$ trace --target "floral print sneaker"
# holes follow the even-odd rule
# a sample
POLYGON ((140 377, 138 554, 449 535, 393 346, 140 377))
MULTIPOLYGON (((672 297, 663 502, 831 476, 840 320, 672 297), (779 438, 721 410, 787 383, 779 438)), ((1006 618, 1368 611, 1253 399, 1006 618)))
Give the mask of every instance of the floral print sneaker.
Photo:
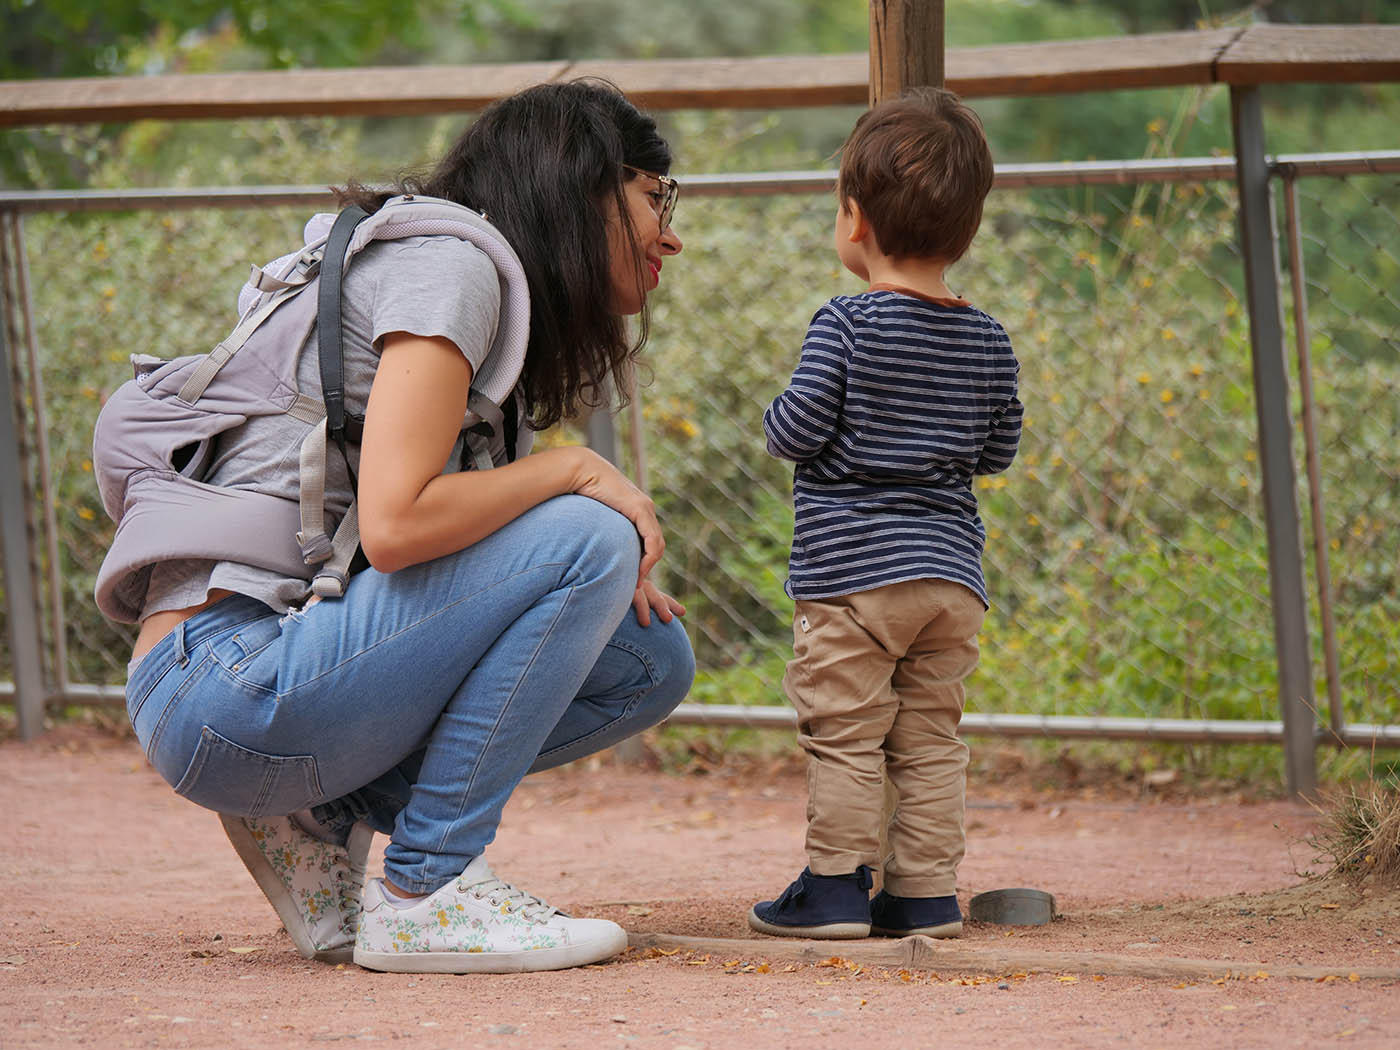
POLYGON ((324 842, 303 831, 290 817, 245 818, 221 814, 219 818, 231 843, 268 901, 272 904, 300 954, 306 958, 331 963, 349 962, 352 958, 368 854, 374 831, 364 824, 355 824, 345 847, 324 842))
POLYGON ((573 918, 496 877, 482 855, 474 859, 462 874, 428 896, 402 907, 390 902, 378 878, 366 887, 353 960, 360 966, 377 971, 420 973, 500 973, 559 969, 600 961, 622 952, 627 946, 627 933, 618 925, 606 920, 573 918))

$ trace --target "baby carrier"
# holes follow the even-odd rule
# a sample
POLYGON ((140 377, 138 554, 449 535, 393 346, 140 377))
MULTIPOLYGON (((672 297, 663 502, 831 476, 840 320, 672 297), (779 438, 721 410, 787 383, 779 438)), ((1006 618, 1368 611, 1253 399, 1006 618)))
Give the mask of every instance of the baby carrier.
POLYGON ((324 597, 342 596, 360 542, 354 500, 331 536, 326 530, 325 475, 327 447, 359 443, 363 420, 345 412, 340 310, 340 281, 343 268, 373 240, 451 234, 478 247, 495 265, 503 291, 495 341, 472 383, 462 439, 475 467, 491 467, 491 435, 502 434, 509 458, 528 452, 532 436, 528 426, 515 427, 515 391, 530 334, 527 283, 516 253, 483 215, 442 199, 405 195, 390 199, 373 215, 353 206, 340 213, 323 237, 311 232, 328 224, 329 215, 312 219, 304 248, 252 272, 238 326, 210 352, 165 360, 145 354, 131 355, 136 377, 117 389, 102 408, 94 429, 93 468, 105 508, 117 528, 96 580, 95 597, 101 611, 116 622, 136 622, 143 608, 151 565, 170 559, 232 560, 308 581, 309 592, 324 597), (204 481, 220 435, 256 416, 285 413, 311 426, 300 448, 299 501, 249 489, 221 487, 204 481), (314 323, 318 334, 321 392, 298 389, 297 362, 314 323))

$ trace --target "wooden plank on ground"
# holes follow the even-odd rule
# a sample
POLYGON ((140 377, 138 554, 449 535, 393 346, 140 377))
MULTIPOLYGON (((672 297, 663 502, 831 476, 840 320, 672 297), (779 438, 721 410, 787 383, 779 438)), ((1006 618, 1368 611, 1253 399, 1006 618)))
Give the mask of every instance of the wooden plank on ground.
POLYGON ((1216 69, 1219 81, 1237 86, 1300 82, 1347 83, 1400 81, 1400 25, 1295 26, 1257 25, 1249 27, 1223 53, 1216 69))

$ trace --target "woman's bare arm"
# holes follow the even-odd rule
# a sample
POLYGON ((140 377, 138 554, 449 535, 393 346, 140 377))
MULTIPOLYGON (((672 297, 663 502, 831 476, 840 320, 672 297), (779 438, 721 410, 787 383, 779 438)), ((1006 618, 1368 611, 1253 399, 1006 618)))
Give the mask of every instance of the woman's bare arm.
POLYGON ((387 334, 369 399, 361 451, 358 501, 362 547, 374 568, 389 572, 458 551, 484 538, 537 505, 559 494, 576 493, 594 498, 625 515, 636 526, 644 547, 639 572, 639 587, 665 548, 652 501, 603 458, 581 446, 548 450, 491 470, 442 474, 464 417, 472 373, 471 366, 451 340, 399 332, 387 334))

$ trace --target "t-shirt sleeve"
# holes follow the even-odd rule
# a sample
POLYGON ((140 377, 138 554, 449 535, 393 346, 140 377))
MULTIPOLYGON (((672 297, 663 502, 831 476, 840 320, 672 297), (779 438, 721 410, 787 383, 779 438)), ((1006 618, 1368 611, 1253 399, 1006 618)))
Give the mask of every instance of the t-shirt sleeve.
POLYGON ((494 265, 480 249, 455 237, 420 237, 381 243, 376 264, 377 278, 370 315, 374 349, 378 351, 386 334, 400 331, 422 336, 447 338, 460 349, 476 373, 481 369, 495 339, 501 304, 500 282, 494 265))

